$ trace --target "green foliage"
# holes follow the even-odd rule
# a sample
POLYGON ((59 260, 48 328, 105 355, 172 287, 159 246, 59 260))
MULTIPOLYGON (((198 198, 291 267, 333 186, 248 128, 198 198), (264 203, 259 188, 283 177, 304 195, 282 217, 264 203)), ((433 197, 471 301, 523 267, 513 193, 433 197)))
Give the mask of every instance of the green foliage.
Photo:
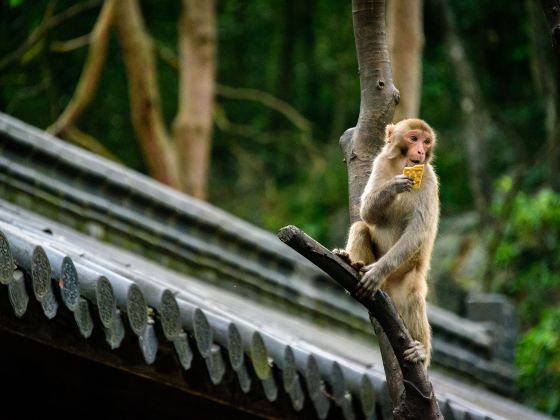
MULTIPOLYGON (((519 310, 521 322, 526 332, 519 341, 516 362, 520 372, 519 385, 527 401, 536 407, 551 414, 560 415, 560 310, 556 307, 560 298, 560 254, 558 250, 558 242, 560 238, 560 195, 548 189, 544 189, 535 194, 519 193, 514 198, 509 219, 506 222, 505 232, 495 252, 494 259, 500 272, 499 279, 500 290, 516 300, 519 310)), ((503 178, 497 183, 502 191, 508 191, 511 187, 511 179, 503 178)), ((494 209, 499 212, 504 209, 499 205, 494 209)))
MULTIPOLYGON (((530 195, 523 192, 518 193, 514 199, 510 216, 506 223, 503 236, 497 247, 494 258, 498 268, 502 270, 498 282, 500 290, 515 298, 519 305, 520 314, 525 325, 529 326, 534 324, 539 317, 542 310, 557 303, 560 296, 560 253, 558 253, 558 242, 560 238, 560 195, 548 189, 544 189, 537 193, 530 195)), ((507 178, 500 181, 501 188, 508 188, 509 182, 507 178)), ((500 211, 499 205, 495 210, 500 211)))
POLYGON ((540 322, 521 338, 517 348, 516 363, 519 368, 519 383, 520 389, 527 397, 527 402, 541 410, 557 417, 560 415, 560 309, 554 308, 543 312, 540 322))

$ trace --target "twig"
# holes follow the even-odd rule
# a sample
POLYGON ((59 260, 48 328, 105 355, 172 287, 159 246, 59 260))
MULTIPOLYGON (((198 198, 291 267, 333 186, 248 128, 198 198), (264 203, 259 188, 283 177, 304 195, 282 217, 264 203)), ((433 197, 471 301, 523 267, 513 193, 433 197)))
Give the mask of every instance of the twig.
POLYGON ((120 162, 120 160, 113 154, 98 140, 92 136, 88 134, 73 126, 69 126, 61 133, 64 137, 71 142, 108 159, 112 160, 116 162, 120 162))
MULTIPOLYGON (((101 0, 90 0, 75 5, 56 15, 50 17, 50 13, 47 13, 43 21, 39 27, 31 33, 29 37, 14 51, 6 55, 4 58, 0 59, 0 72, 16 61, 45 36, 50 30, 81 13, 91 9, 97 6, 101 3, 101 0)), ((50 6, 48 10, 52 9, 50 6)))
POLYGON ((89 44, 92 34, 88 33, 79 37, 65 41, 55 41, 51 42, 50 46, 50 50, 57 53, 67 53, 74 50, 84 47, 89 44))
POLYGON ((115 0, 105 0, 104 4, 102 8, 90 38, 91 42, 89 52, 78 84, 73 96, 63 112, 57 119, 48 129, 49 132, 56 135, 65 130, 66 127, 72 126, 89 104, 94 96, 100 75, 105 62, 106 57, 110 26, 113 20, 115 5, 115 0))
MULTIPOLYGON (((216 84, 216 94, 227 99, 244 100, 257 102, 282 114, 296 127, 303 132, 311 132, 311 122, 307 119, 293 107, 289 104, 266 92, 255 89, 247 88, 236 88, 227 86, 220 84, 216 84)), ((177 71, 179 67, 179 60, 175 53, 167 46, 158 43, 156 46, 160 58, 177 71)))

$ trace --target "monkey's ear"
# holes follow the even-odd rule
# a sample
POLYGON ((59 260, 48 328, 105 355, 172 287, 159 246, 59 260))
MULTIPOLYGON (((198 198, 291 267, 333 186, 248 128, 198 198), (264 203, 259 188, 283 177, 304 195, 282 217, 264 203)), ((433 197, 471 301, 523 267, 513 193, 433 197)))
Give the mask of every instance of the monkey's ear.
POLYGON ((386 143, 390 143, 390 139, 394 131, 395 127, 395 125, 393 124, 389 124, 386 126, 385 133, 385 141, 386 143))

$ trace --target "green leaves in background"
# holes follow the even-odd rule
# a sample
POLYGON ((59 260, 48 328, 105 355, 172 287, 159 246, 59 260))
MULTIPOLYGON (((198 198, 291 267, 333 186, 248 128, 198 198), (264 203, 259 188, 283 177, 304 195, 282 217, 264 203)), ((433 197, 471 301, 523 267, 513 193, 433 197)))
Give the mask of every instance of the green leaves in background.
POLYGON ((498 282, 500 290, 514 299, 519 309, 520 320, 525 332, 518 342, 516 363, 520 373, 519 386, 528 403, 553 415, 560 416, 560 311, 557 307, 560 300, 560 254, 558 245, 560 238, 560 195, 547 188, 536 193, 530 194, 521 192, 516 195, 504 234, 493 258, 500 270, 498 282))

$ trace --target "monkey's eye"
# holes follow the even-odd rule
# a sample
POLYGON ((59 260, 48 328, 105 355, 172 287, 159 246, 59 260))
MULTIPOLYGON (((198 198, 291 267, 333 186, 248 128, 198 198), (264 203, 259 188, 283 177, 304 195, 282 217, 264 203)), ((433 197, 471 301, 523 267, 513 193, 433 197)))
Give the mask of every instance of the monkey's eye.
POLYGON ((415 142, 416 140, 417 142, 417 137, 414 135, 413 135, 409 138, 411 138, 411 140, 415 142))
POLYGON ((431 142, 431 140, 429 139, 425 139, 424 143, 427 145, 429 145, 431 142))

